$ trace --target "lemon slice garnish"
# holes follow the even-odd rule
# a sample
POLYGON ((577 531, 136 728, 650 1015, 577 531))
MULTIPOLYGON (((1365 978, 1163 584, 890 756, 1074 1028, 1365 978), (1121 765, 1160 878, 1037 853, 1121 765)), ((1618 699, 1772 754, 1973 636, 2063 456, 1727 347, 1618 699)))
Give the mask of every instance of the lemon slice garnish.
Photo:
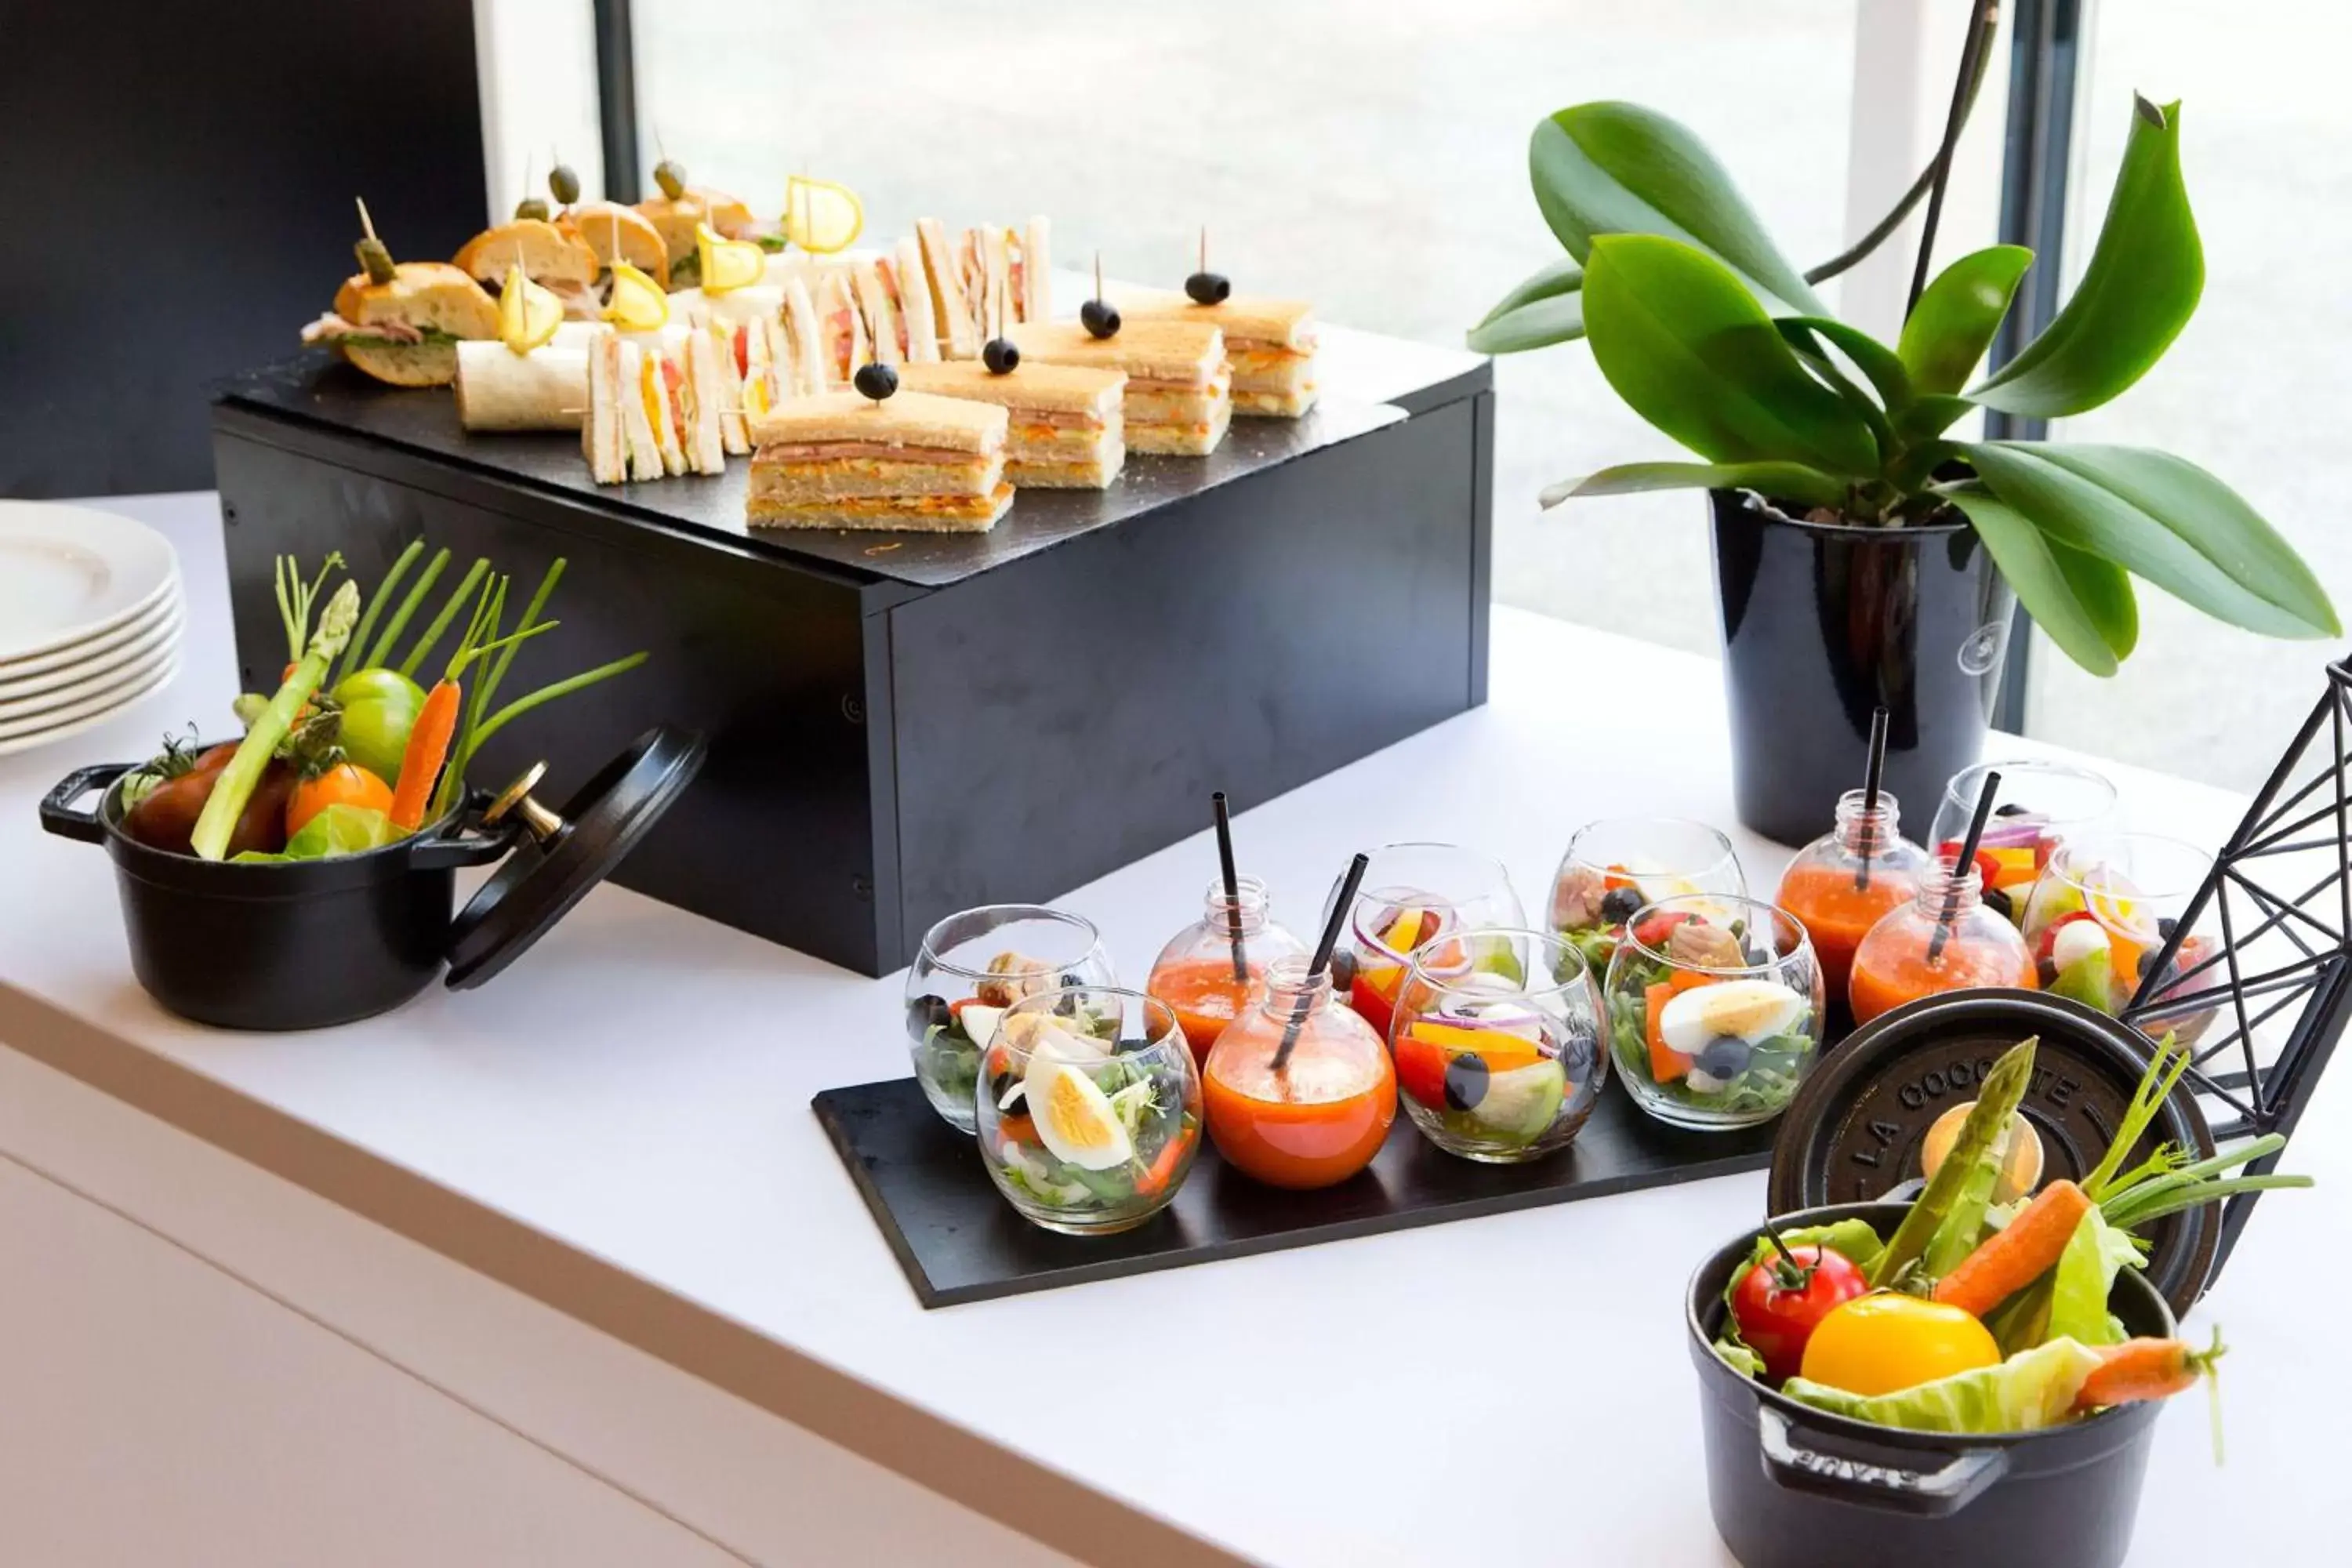
POLYGON ((696 231, 701 288, 705 294, 717 294, 759 283, 765 274, 765 254, 755 242, 730 240, 717 233, 708 223, 698 223, 696 231))
POLYGON ((627 331, 650 331, 666 325, 670 316, 667 292, 651 277, 631 265, 616 258, 611 263, 612 298, 604 311, 604 319, 627 331))
POLYGON ((550 290, 529 280, 519 265, 509 266, 499 299, 500 341, 514 353, 523 356, 551 340, 564 317, 562 302, 550 290))
POLYGON ((805 250, 822 255, 839 251, 853 244, 863 231, 863 208, 858 197, 851 189, 835 183, 793 176, 788 179, 783 223, 787 238, 805 250))

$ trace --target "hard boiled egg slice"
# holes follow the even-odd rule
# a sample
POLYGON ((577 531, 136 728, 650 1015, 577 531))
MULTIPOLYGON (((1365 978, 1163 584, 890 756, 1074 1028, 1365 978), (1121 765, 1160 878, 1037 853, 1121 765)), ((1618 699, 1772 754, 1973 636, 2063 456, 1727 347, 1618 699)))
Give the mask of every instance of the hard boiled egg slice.
POLYGON ((1660 1016, 1660 1040, 1674 1051, 1696 1057, 1717 1036, 1735 1036, 1752 1045, 1799 1026, 1810 1006, 1806 998, 1789 986, 1770 980, 1743 979, 1695 987, 1671 996, 1660 1016))
POLYGON ((1107 1094, 1079 1068, 1048 1052, 1033 1055, 1024 1080, 1029 1111, 1041 1140, 1060 1161, 1081 1169, 1100 1171, 1119 1166, 1133 1158, 1133 1142, 1107 1094))

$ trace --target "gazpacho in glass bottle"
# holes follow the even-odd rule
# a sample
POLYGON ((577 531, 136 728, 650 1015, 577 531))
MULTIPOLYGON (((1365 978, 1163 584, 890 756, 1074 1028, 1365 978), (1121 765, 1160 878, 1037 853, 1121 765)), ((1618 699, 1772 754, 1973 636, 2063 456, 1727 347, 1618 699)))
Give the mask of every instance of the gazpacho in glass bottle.
POLYGON ((1274 959, 1254 1003, 1217 1037, 1202 1072, 1208 1132, 1226 1162, 1255 1179, 1281 1188, 1306 1189, 1333 1185, 1354 1175, 1370 1163, 1385 1141, 1396 1112, 1395 1078, 1385 1042, 1359 1014, 1337 1003, 1329 973, 1309 973, 1307 955, 1274 959))
POLYGON ((1173 1009, 1196 1058, 1202 1066, 1220 1034, 1243 1013, 1251 995, 1259 988, 1268 965, 1279 959, 1307 956, 1307 948, 1296 936, 1270 918, 1266 889, 1257 878, 1239 877, 1230 898, 1222 882, 1213 883, 1204 896, 1204 916, 1172 937, 1155 961, 1145 989, 1173 1009))
POLYGON ((1921 869, 1915 898, 1884 916, 1866 934, 1853 954, 1847 996, 1857 1026, 1901 1005, 1929 994, 1971 988, 2036 987, 2035 969, 2026 943, 2014 926, 1984 906, 1980 874, 1974 867, 1954 868, 1935 858, 1921 869))
POLYGON ((1893 794, 1881 790, 1874 809, 1863 789, 1846 791, 1838 801, 1833 829, 1799 852, 1784 873, 1775 902, 1806 926, 1830 998, 1840 1004, 1845 1000, 1853 952, 1879 919, 1915 897, 1921 870, 1929 863, 1927 851, 1899 836, 1899 804, 1893 794))

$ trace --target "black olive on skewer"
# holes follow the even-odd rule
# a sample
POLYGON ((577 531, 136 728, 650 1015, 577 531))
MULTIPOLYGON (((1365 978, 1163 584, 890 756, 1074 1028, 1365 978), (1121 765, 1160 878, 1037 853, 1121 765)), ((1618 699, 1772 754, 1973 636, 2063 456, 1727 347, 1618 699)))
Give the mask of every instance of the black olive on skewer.
POLYGON ((1005 311, 1003 285, 996 289, 995 309, 996 334, 982 345, 982 359, 987 372, 996 375, 1008 374, 1019 365, 1021 356, 1017 346, 1003 336, 1005 311))
POLYGON ((1221 303, 1230 297, 1232 289, 1230 280, 1223 275, 1207 270, 1206 231, 1203 226, 1200 247, 1200 269, 1187 278, 1184 284, 1185 293, 1194 303, 1206 306, 1221 303))
POLYGON ((896 371, 892 366, 875 361, 858 368, 853 378, 854 388, 861 395, 878 403, 893 395, 898 389, 899 380, 896 371))
POLYGON ((1121 319, 1118 310, 1102 298, 1101 267, 1098 251, 1095 258, 1096 297, 1082 304, 1079 314, 1082 325, 1094 337, 1099 340, 1110 339, 1120 330, 1121 319))

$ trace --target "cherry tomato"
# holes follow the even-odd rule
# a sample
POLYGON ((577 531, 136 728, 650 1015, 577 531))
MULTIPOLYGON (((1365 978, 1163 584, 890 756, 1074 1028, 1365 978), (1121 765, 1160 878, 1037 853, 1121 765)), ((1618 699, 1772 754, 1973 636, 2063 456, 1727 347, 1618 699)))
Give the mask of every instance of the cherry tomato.
POLYGON ((1638 942, 1654 949, 1664 948, 1675 926, 1698 921, 1699 916, 1686 911, 1665 911, 1652 916, 1634 929, 1633 935, 1638 942))
POLYGON ((314 777, 304 779, 294 786, 285 808, 286 834, 290 837, 328 805, 346 805, 389 813, 393 803, 393 789, 378 775, 350 762, 337 763, 314 777))
MULTIPOLYGON (((235 747, 226 743, 203 753, 187 771, 152 788, 125 816, 122 827, 130 837, 150 847, 181 854, 193 854, 191 838, 196 822, 235 747)), ((281 761, 269 763, 233 830, 227 852, 231 856, 247 851, 274 852, 283 849, 288 800, 295 781, 294 770, 281 761)))
POLYGON ((1749 1267, 1735 1284, 1730 1303, 1742 1340, 1764 1360, 1768 1375, 1777 1382, 1797 1373, 1804 1363, 1807 1344, 1817 1325, 1841 1304, 1864 1294, 1869 1289, 1860 1268, 1842 1254, 1820 1246, 1796 1246, 1749 1267))

